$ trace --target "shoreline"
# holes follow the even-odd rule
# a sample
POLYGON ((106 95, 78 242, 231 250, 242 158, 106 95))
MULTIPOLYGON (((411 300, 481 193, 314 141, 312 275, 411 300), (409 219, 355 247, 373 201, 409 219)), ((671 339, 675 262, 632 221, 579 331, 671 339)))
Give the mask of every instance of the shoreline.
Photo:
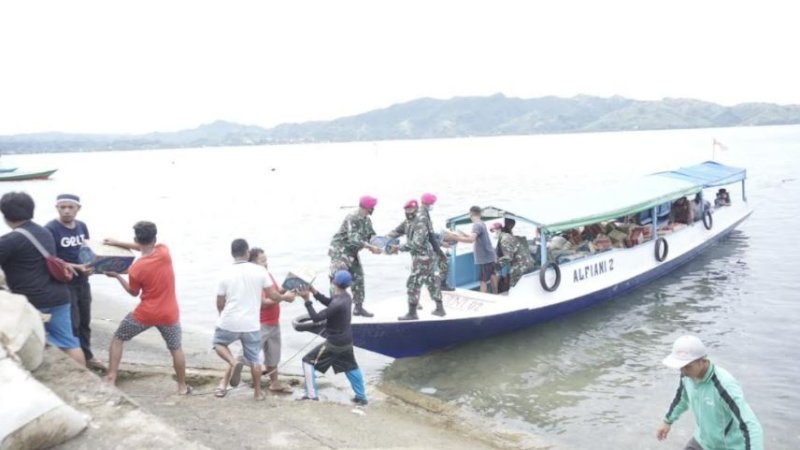
MULTIPOLYGON (((299 372, 280 371, 282 382, 293 387, 295 393, 287 395, 268 393, 265 402, 253 402, 249 372, 244 370, 240 387, 230 390, 224 398, 214 398, 213 391, 222 375, 224 364, 211 349, 210 339, 201 333, 183 330, 183 347, 187 362, 187 381, 194 389, 194 395, 177 396, 171 359, 158 332, 153 328, 125 344, 116 390, 97 377, 75 365, 69 371, 83 377, 90 376, 98 392, 117 392, 130 403, 167 429, 166 436, 180 440, 169 446, 182 446, 186 441, 200 448, 250 448, 247 442, 265 443, 271 447, 295 449, 314 448, 366 448, 513 449, 554 448, 531 434, 514 430, 506 430, 481 418, 471 416, 439 400, 394 383, 370 379, 365 381, 370 402, 366 407, 355 407, 350 401, 350 388, 344 376, 318 375, 318 385, 322 402, 296 401, 302 394, 302 377, 299 372)), ((131 303, 119 303, 103 295, 96 295, 93 300, 92 345, 96 358, 107 365, 109 342, 118 323, 131 308, 131 303)), ((80 402, 69 401, 75 395, 62 387, 61 376, 42 377, 38 378, 75 407, 94 416, 90 429, 62 446, 67 449, 104 448, 112 445, 102 436, 104 427, 112 431, 117 425, 104 426, 104 412, 98 420, 95 412, 80 402)), ((61 371, 70 361, 57 350, 48 349, 47 353, 60 362, 61 371)), ((83 389, 96 390, 85 384, 83 389)))

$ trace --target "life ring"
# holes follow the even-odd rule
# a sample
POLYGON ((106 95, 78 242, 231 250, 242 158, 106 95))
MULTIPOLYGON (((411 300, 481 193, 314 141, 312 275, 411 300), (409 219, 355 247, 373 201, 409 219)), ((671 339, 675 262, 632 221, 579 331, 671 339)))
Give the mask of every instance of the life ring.
POLYGON ((540 270, 539 276, 541 285, 544 290, 548 292, 553 292, 559 287, 561 279, 561 273, 559 265, 555 262, 547 262, 540 270), (546 273, 549 268, 553 269, 555 273, 555 280, 552 286, 548 286, 545 276, 546 273))
POLYGON ((704 227, 708 230, 711 230, 713 226, 713 219, 711 213, 709 209, 704 210, 704 211, 702 219, 704 227))
POLYGON ((668 243, 664 237, 659 237, 655 243, 655 257, 657 261, 662 262, 666 259, 667 255, 668 255, 669 247, 668 243))
POLYGON ((293 319, 292 324, 293 327, 296 331, 305 332, 305 331, 317 333, 321 332, 325 328, 326 320, 321 321, 317 322, 312 321, 308 314, 303 314, 293 319))

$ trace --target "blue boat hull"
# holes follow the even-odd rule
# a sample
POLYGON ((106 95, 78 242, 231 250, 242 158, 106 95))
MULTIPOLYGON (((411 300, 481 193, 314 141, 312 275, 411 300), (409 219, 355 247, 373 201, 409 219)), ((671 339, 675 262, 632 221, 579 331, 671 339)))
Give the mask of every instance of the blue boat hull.
POLYGON ((501 314, 463 319, 428 321, 413 321, 390 323, 352 323, 354 344, 359 347, 396 358, 420 356, 430 352, 519 330, 569 314, 613 298, 654 280, 685 264, 709 247, 728 236, 732 230, 750 215, 747 214, 728 228, 679 257, 668 261, 646 272, 625 281, 571 300, 535 309, 524 309, 501 314))

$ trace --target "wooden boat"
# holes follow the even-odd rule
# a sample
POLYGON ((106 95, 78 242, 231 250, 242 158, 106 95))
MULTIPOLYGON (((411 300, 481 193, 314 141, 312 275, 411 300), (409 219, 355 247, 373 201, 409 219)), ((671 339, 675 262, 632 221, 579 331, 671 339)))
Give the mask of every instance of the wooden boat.
MULTIPOLYGON (((628 182, 602 186, 572 195, 557 195, 545 200, 524 202, 505 208, 491 206, 484 208, 482 220, 492 222, 512 218, 516 221, 515 235, 526 237, 537 265, 506 293, 501 295, 479 292, 471 244, 462 244, 451 250, 448 281, 456 290, 442 293, 447 316, 439 317, 430 314, 433 302, 423 301, 426 310, 419 312, 420 320, 398 321, 397 316, 405 312, 407 302, 404 295, 370 308, 375 314, 374 318, 353 317, 352 325, 354 345, 395 358, 416 356, 475 340, 512 332, 566 315, 616 297, 668 273, 684 264, 725 237, 752 213, 745 196, 746 170, 709 161, 695 166, 650 175, 628 182), (726 206, 706 207, 704 201, 699 202, 701 219, 682 226, 670 224, 668 218, 672 202, 690 196, 708 197, 718 187, 737 188, 741 182, 741 200, 726 206), (626 224, 623 218, 633 220, 628 225, 640 233, 635 240, 626 235, 625 245, 595 247, 584 243, 556 251, 556 243, 571 232, 599 224, 606 230, 626 224), (519 232, 527 227, 530 233, 519 232)), ((448 229, 469 231, 471 224, 467 213, 448 219, 448 229)), ((319 327, 311 327, 307 315, 294 320, 295 329, 319 333, 319 327)))
POLYGON ((51 169, 53 170, 48 170, 36 172, 15 172, 0 174, 0 181, 14 181, 37 180, 41 180, 48 179, 51 175, 57 171, 57 169, 51 169))

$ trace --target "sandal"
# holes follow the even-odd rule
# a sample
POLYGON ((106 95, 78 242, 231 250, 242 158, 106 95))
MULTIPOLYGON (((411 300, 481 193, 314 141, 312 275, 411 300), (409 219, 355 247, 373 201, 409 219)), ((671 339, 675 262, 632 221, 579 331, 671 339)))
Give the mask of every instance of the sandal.
POLYGON ((290 394, 294 392, 294 391, 291 387, 285 386, 281 386, 281 388, 276 389, 270 388, 272 387, 268 388, 269 392, 279 394, 290 394))
POLYGON ((233 369, 231 377, 229 381, 230 386, 236 387, 240 384, 242 371, 243 367, 243 362, 237 362, 233 369))
POLYGON ((218 387, 214 389, 214 396, 218 398, 222 398, 226 396, 227 392, 228 392, 226 388, 218 387))
POLYGON ((190 395, 194 392, 193 388, 191 386, 187 385, 186 387, 186 391, 183 393, 179 393, 179 395, 189 396, 190 395))

